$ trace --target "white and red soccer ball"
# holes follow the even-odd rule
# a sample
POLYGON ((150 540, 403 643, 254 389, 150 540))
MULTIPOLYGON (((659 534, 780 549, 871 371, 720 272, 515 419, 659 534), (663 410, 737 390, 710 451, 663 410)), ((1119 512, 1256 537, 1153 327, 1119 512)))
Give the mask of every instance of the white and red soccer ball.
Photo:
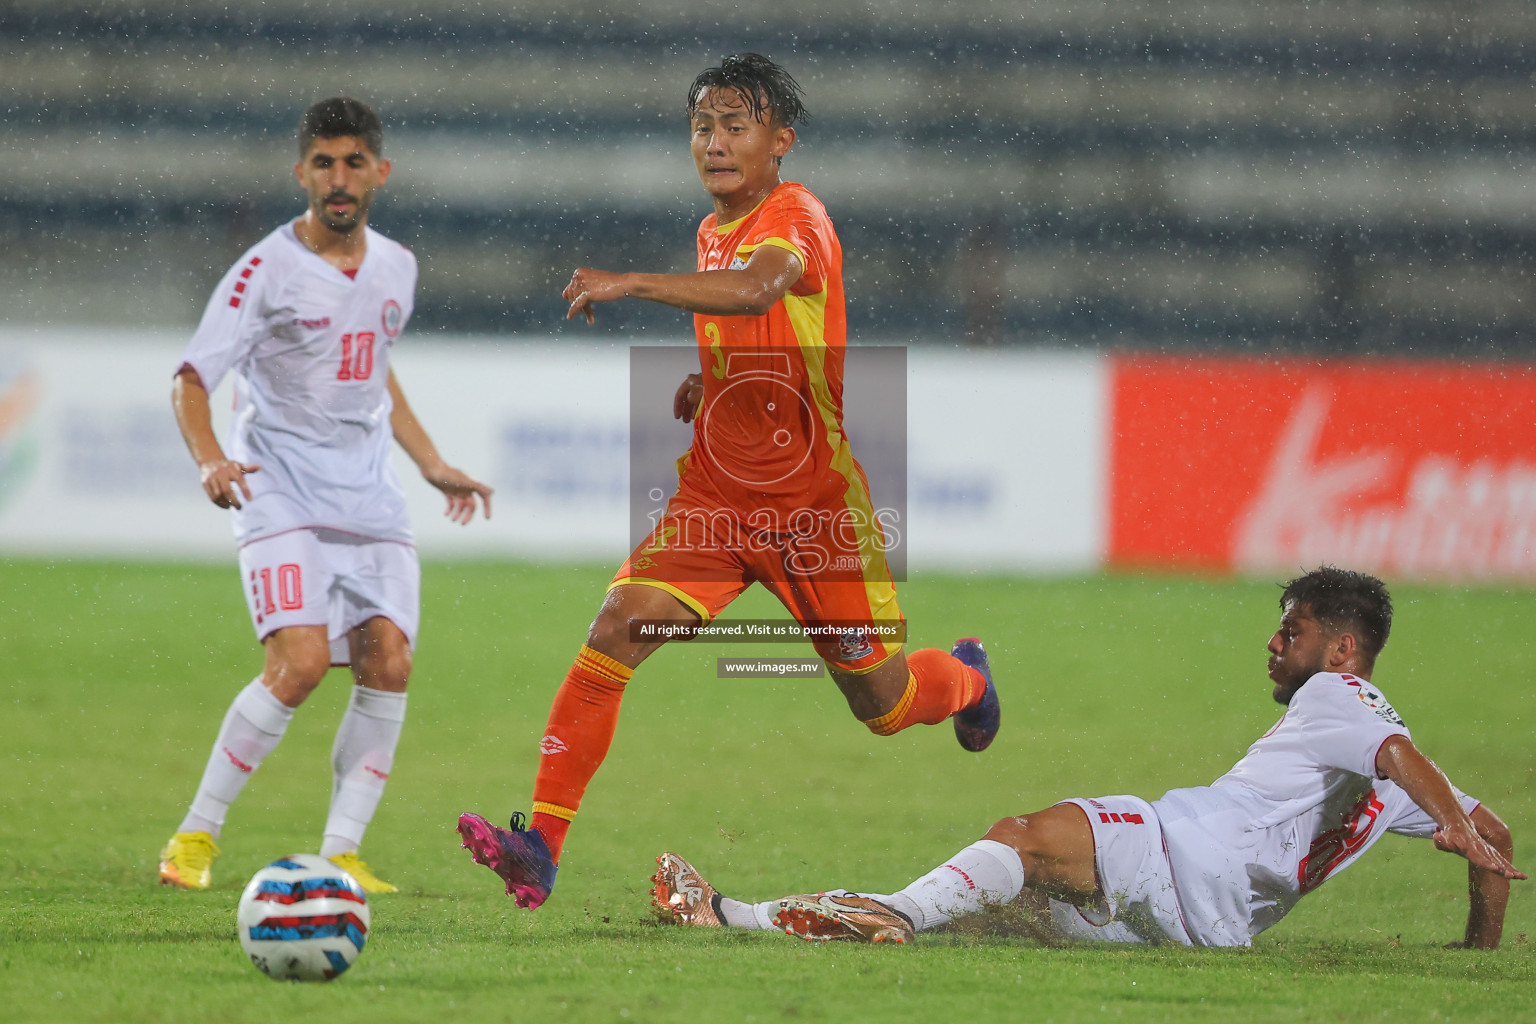
POLYGON ((255 966, 277 980, 328 981, 347 970, 365 946, 371 916, 363 888, 349 873, 328 860, 313 854, 294 854, 271 863, 255 874, 242 893, 237 914, 239 941, 255 966))

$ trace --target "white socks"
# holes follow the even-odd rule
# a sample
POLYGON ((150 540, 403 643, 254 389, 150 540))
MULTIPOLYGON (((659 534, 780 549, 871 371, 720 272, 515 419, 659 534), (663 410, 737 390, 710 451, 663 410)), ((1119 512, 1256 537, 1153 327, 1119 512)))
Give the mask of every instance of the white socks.
POLYGON ((236 696, 225 716, 194 800, 178 831, 203 831, 218 837, 230 805, 242 790, 250 775, 277 745, 293 716, 293 711, 271 694, 257 677, 236 696))
MULTIPOLYGON (((393 762, 405 715, 406 695, 353 686, 347 710, 338 728, 332 754, 334 789, 321 852, 326 857, 358 848, 381 797, 393 762)), ((218 838, 228 810, 256 768, 279 743, 295 712, 276 699, 257 677, 237 695, 226 714, 195 797, 178 831, 205 831, 218 838)))
MULTIPOLYGON (((989 905, 1006 904, 1018 896, 1025 883, 1025 874, 1018 853, 1006 844, 983 839, 960 851, 943 864, 895 894, 853 893, 875 899, 909 918, 916 932, 931 929, 966 914, 979 912, 989 905)), ((779 900, 748 904, 722 897, 719 904, 720 916, 726 925, 761 930, 778 930, 771 918, 778 908, 779 900)), ((851 895, 846 889, 825 890, 830 895, 851 895)))
POLYGON ((391 768, 406 713, 406 694, 383 691, 355 685, 352 689, 349 704, 337 732, 332 753, 334 788, 320 855, 328 857, 358 848, 380 800, 391 768))
POLYGON ((1019 894, 1025 882, 1025 874, 1018 853, 1006 844, 983 839, 962 850, 941 865, 895 894, 872 896, 911 919, 916 932, 934 928, 962 915, 979 912, 987 905, 1007 904, 1019 894))
POLYGON ((771 916, 777 909, 779 901, 770 901, 758 904, 749 904, 722 896, 718 906, 719 915, 725 925, 757 930, 779 930, 771 916))

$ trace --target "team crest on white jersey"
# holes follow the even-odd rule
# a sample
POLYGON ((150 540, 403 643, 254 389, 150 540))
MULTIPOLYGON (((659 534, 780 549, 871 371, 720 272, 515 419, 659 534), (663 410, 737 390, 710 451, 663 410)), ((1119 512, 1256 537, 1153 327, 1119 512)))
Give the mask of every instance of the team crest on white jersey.
POLYGON ((1346 682, 1355 689, 1356 696, 1364 705, 1372 710, 1377 716, 1390 723, 1399 726, 1406 726, 1403 720, 1383 695, 1358 678, 1350 675, 1343 675, 1346 682))
POLYGON ((383 330, 388 337, 393 338, 398 335, 402 325, 403 315, 401 306, 393 299, 389 299, 384 302, 381 317, 383 330))

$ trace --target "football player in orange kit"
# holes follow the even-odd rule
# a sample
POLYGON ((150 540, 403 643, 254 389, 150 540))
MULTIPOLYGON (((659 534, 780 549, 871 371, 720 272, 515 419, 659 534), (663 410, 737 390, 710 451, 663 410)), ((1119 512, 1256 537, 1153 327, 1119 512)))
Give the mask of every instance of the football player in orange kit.
POLYGON ((854 715, 880 736, 952 718, 962 747, 982 751, 997 733, 1001 711, 984 648, 976 638, 962 639, 951 650, 901 651, 902 617, 865 477, 842 430, 845 327, 841 246, 822 205, 803 185, 780 180, 780 166, 806 116, 794 78, 767 58, 751 53, 728 57, 692 82, 686 105, 694 163, 715 208, 698 230, 698 272, 685 274, 636 274, 577 268, 564 292, 571 317, 594 319, 595 304, 627 298, 647 299, 693 312, 702 372, 688 375, 674 398, 674 414, 694 426, 694 442, 679 464, 679 488, 654 530, 620 568, 571 670, 557 692, 540 749, 530 828, 517 813, 508 831, 473 813, 459 816, 458 830, 475 860, 494 869, 520 906, 536 908, 549 896, 565 837, 583 794, 612 741, 625 685, 637 667, 666 639, 634 636, 630 624, 642 621, 683 628, 709 622, 754 581, 765 585, 803 625, 829 624, 813 640, 854 715))

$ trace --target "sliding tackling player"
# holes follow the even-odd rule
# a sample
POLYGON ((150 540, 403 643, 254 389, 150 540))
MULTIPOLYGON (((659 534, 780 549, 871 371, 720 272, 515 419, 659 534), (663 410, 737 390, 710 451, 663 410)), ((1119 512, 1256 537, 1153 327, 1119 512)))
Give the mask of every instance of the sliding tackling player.
POLYGON ((173 410, 211 502, 231 510, 243 585, 265 658, 265 670, 236 696, 224 719, 190 810, 160 856, 160 881, 185 888, 206 889, 225 814, 253 771, 277 745, 294 713, 333 665, 350 665, 356 685, 337 731, 332 757, 334 790, 319 852, 352 873, 369 893, 393 891, 356 854, 389 777, 406 710, 406 692, 419 617, 419 568, 402 488, 390 461, 391 439, 398 441, 427 481, 447 495, 447 517, 468 524, 481 500, 489 517, 491 489, 445 463, 413 414, 390 366, 390 349, 411 315, 418 267, 410 251, 366 226, 374 191, 385 184, 391 163, 381 157, 383 130, 376 112, 356 100, 334 97, 311 106, 299 124, 296 178, 309 197, 306 214, 276 230, 242 256, 217 287, 173 382, 173 410), (233 371, 236 402, 227 455, 212 431, 208 394, 233 371))
POLYGON ((1067 800, 1038 812, 1001 819, 978 841, 902 890, 889 895, 827 891, 749 905, 723 897, 683 858, 671 852, 659 857, 652 902, 664 918, 687 926, 780 929, 813 940, 843 939, 901 943, 961 916, 1022 897, 1041 937, 1214 946, 1242 946, 1283 918, 1301 898, 1353 863, 1387 832, 1432 839, 1435 847, 1468 860, 1470 904, 1462 946, 1489 949, 1499 946, 1511 879, 1527 878, 1513 866, 1511 833, 1487 806, 1457 790, 1412 741, 1404 722, 1369 679, 1390 631, 1392 608, 1385 586, 1375 577, 1326 566, 1291 580, 1282 592, 1280 625, 1268 644, 1273 696, 1287 711, 1230 771, 1208 786, 1173 790, 1152 803, 1131 795, 1067 800))
POLYGON ((631 624, 642 620, 686 627, 711 621, 754 581, 767 587, 802 624, 854 624, 814 642, 854 715, 880 736, 952 718, 961 746, 979 752, 997 733, 1001 713, 985 650, 978 639, 960 640, 949 653, 931 648, 906 654, 881 628, 904 625, 864 474, 843 432, 842 389, 846 333, 840 245, 823 205, 802 185, 781 180, 780 167, 805 116, 797 85, 788 73, 761 55, 742 53, 699 75, 689 88, 686 105, 695 168, 715 209, 699 226, 696 274, 632 274, 578 268, 564 292, 571 316, 594 318, 595 305, 633 296, 693 312, 702 372, 689 376, 674 398, 674 415, 695 427, 692 445, 680 463, 679 488, 653 532, 618 570, 584 645, 556 695, 541 746, 529 829, 516 813, 508 831, 473 813, 460 816, 458 829, 476 861, 494 869, 521 907, 537 908, 549 895, 571 820, 614 735, 624 689, 636 668, 665 641, 632 636, 631 624))

